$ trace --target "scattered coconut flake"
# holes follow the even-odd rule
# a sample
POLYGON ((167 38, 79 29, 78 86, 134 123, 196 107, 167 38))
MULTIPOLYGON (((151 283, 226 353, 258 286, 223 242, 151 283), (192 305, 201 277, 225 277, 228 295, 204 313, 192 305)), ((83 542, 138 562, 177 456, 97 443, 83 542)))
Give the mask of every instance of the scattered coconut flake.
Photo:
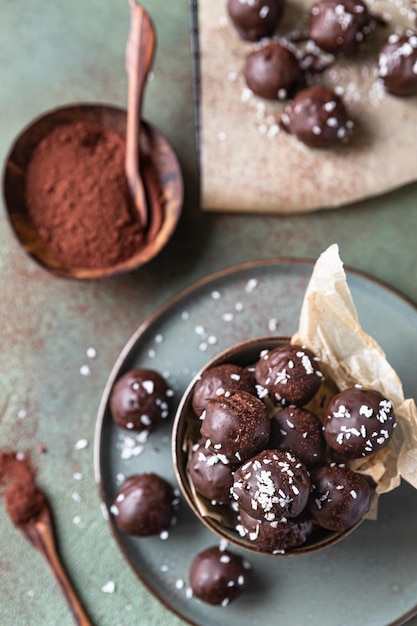
POLYGON ((110 594, 114 593, 116 589, 116 585, 114 581, 109 581, 101 587, 101 591, 104 593, 110 593, 110 594))
POLYGON ((91 369, 89 365, 85 364, 81 366, 80 370, 80 374, 86 377, 91 375, 91 369))
POLYGON ((75 443, 74 447, 76 450, 80 450, 84 449, 88 447, 88 440, 84 438, 79 440, 75 443))

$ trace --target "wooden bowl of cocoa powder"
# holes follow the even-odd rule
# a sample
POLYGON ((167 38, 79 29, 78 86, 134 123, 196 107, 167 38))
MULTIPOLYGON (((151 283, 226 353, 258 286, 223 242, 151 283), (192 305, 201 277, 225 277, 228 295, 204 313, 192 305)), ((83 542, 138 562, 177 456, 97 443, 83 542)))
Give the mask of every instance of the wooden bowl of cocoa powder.
POLYGON ((58 276, 77 279, 97 279, 130 272, 147 263, 157 255, 170 239, 176 227, 182 210, 183 196, 183 182, 180 167, 175 153, 162 134, 151 124, 144 122, 140 142, 143 159, 141 165, 153 181, 153 187, 161 197, 161 213, 151 217, 149 227, 143 231, 128 187, 125 172, 125 151, 126 111, 116 107, 99 104, 76 104, 50 111, 35 120, 17 137, 7 157, 3 177, 3 189, 5 204, 12 230, 28 255, 43 267, 58 276))

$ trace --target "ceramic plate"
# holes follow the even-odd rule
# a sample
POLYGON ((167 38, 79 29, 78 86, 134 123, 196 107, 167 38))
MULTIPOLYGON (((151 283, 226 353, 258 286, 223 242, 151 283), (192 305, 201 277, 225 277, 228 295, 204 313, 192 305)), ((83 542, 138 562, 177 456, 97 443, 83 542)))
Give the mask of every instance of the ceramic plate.
MULTIPOLYGON (((238 341, 267 334, 290 335, 296 330, 302 301, 313 267, 312 262, 289 259, 276 259, 234 267, 203 279, 171 300, 141 326, 126 345, 114 366, 103 394, 97 422, 95 448, 95 469, 104 505, 114 534, 127 560, 143 582, 174 612, 190 623, 199 626, 218 626, 219 620, 229 626, 252 626, 276 623, 279 614, 279 624, 301 624, 314 626, 384 626, 403 623, 417 612, 417 532, 417 494, 407 483, 381 498, 378 521, 365 521, 359 529, 339 544, 314 555, 288 558, 264 557, 250 553, 246 555, 252 566, 252 585, 248 593, 223 609, 215 608, 189 597, 188 572, 192 560, 199 551, 218 542, 218 538, 200 524, 182 499, 176 525, 170 531, 168 537, 133 538, 119 533, 109 512, 116 491, 126 475, 152 470, 176 485, 171 452, 171 423, 167 421, 150 434, 146 442, 139 436, 118 428, 112 423, 108 406, 109 394, 115 380, 126 371, 135 367, 149 367, 163 374, 175 392, 174 408, 194 374, 214 355, 238 341)), ((417 376, 417 308, 390 288, 358 272, 347 270, 348 281, 363 328, 375 338, 385 351, 390 362, 402 379, 406 396, 416 396, 417 376)))

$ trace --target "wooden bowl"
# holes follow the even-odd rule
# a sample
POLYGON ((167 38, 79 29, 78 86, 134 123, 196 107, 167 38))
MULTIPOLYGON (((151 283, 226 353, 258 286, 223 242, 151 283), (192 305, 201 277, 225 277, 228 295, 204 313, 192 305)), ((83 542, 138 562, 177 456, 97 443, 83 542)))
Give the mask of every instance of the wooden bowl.
POLYGON ((82 121, 91 122, 124 135, 126 131, 126 110, 102 104, 75 104, 52 110, 38 118, 22 131, 13 144, 7 157, 3 177, 3 190, 5 204, 12 230, 28 255, 43 267, 58 276, 77 279, 95 279, 113 276, 135 270, 152 260, 165 246, 173 234, 182 211, 183 199, 183 183, 181 171, 177 156, 163 135, 151 124, 143 122, 144 132, 151 148, 153 164, 164 192, 165 203, 163 221, 157 233, 128 260, 110 267, 97 268, 69 267, 64 265, 53 256, 39 235, 30 218, 25 200, 25 173, 33 152, 40 141, 57 126, 82 121))
MULTIPOLYGON (((187 464, 190 447, 200 439, 200 430, 201 422, 194 412, 191 405, 194 387, 196 383, 204 372, 210 367, 224 363, 231 363, 243 366, 248 366, 254 364, 263 350, 270 350, 278 346, 290 342, 290 337, 260 337, 244 341, 227 349, 211 360, 201 369, 188 386, 179 404, 174 421, 172 440, 173 461, 177 479, 182 492, 189 506, 200 521, 220 538, 239 548, 259 554, 271 556, 286 556, 307 555, 336 544, 356 529, 361 522, 350 528, 341 532, 337 532, 319 529, 313 531, 306 543, 298 547, 290 549, 285 552, 269 552, 261 550, 254 542, 240 536, 234 528, 235 524, 230 518, 230 511, 226 509, 223 518, 219 521, 219 505, 215 505, 195 493, 187 471, 187 464)), ((316 396, 307 406, 318 415, 328 401, 337 391, 335 385, 326 378, 316 396)))

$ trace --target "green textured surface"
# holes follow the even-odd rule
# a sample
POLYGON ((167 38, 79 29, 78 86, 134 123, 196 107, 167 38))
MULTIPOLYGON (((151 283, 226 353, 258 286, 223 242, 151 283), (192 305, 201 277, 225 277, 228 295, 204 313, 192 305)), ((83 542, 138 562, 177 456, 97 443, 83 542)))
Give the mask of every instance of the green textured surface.
MULTIPOLYGON (((168 136, 180 158, 185 176, 186 200, 183 217, 172 241, 156 260, 130 276, 102 282, 82 283, 53 278, 27 258, 13 238, 3 207, 0 214, 0 319, 2 328, 0 378, 0 445, 32 450, 40 484, 53 502, 61 555, 96 626, 158 626, 183 624, 141 586, 122 556, 100 511, 93 473, 93 439, 96 416, 104 385, 119 352, 140 323, 178 290, 210 272, 248 260, 281 256, 315 257, 332 242, 338 241, 343 261, 389 283, 417 302, 417 262, 414 243, 417 230, 417 188, 415 184, 392 194, 344 208, 295 217, 202 214, 198 202, 198 180, 194 140, 191 67, 187 0, 150 0, 144 3, 156 23, 158 42, 154 79, 147 89, 145 116, 168 136), (117 584, 114 594, 101 591, 109 580, 117 584), (89 447, 76 451, 75 442, 85 438, 89 447), (91 346, 97 350, 97 357, 89 360, 85 351, 91 346), (82 376, 79 369, 88 363, 92 375, 82 376), (44 454, 38 452, 40 444, 47 446, 44 454)), ((2 162, 14 137, 32 119, 52 107, 78 101, 125 104, 124 48, 130 17, 126 0, 20 1, 0 0, 0 154, 2 162)), ((65 626, 74 623, 42 559, 15 530, 1 507, 0 518, 0 623, 6 626, 65 626)))

